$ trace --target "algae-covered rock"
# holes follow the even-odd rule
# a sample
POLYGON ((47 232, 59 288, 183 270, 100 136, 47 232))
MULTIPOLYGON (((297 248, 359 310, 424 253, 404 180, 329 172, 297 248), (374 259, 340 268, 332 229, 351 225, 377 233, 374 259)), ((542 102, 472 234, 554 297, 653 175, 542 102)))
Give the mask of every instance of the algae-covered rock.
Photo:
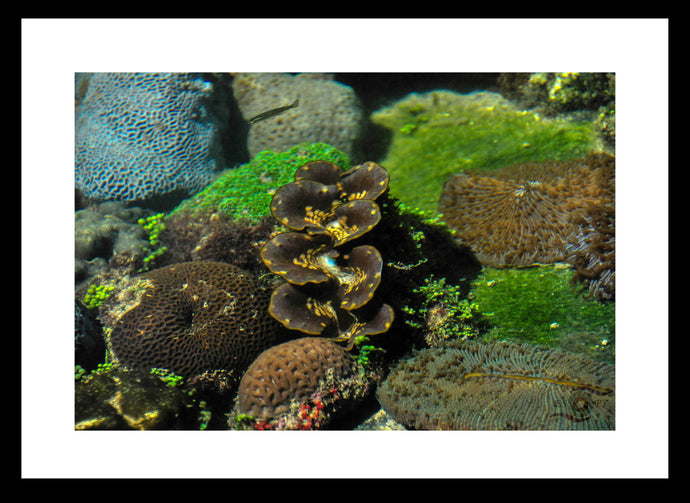
POLYGON ((444 184, 450 175, 473 169, 492 169, 523 162, 569 159, 586 155, 596 149, 597 142, 594 125, 587 121, 578 122, 543 118, 535 113, 519 110, 499 94, 488 92, 464 94, 441 90, 421 94, 413 93, 391 106, 377 111, 371 117, 372 122, 389 130, 392 135, 390 147, 381 163, 391 174, 391 192, 403 202, 426 211, 436 212, 439 198, 444 184))
POLYGON ((270 203, 274 193, 280 187, 292 181, 296 170, 308 162, 319 160, 333 162, 345 169, 350 168, 350 158, 345 154, 334 147, 321 143, 303 143, 282 152, 263 151, 259 153, 249 162, 226 172, 204 190, 180 204, 170 215, 175 216, 181 213, 189 213, 214 211, 231 215, 234 219, 245 218, 255 222, 265 216, 270 215, 270 203))
POLYGON ((196 428, 194 405, 190 395, 180 388, 171 385, 148 371, 137 371, 114 368, 107 371, 96 372, 75 381, 75 429, 80 430, 94 429, 101 430, 162 430, 196 428))
POLYGON ((585 287, 573 284, 574 270, 565 263, 524 268, 497 269, 486 267, 473 282, 471 297, 491 327, 481 338, 486 341, 505 340, 545 345, 573 351, 597 360, 612 363, 615 356, 615 304, 602 302, 584 295, 585 287))

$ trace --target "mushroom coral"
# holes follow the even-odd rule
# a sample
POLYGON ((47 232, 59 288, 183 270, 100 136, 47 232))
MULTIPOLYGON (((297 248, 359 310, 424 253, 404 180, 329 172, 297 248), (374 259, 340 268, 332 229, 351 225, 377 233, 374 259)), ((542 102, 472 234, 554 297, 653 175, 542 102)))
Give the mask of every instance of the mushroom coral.
POLYGON ((417 351, 412 358, 400 361, 377 388, 377 397, 385 411, 397 421, 412 429, 425 430, 615 430, 615 366, 586 358, 576 354, 535 345, 503 342, 483 343, 465 341, 446 344, 439 348, 430 348, 417 351))
POLYGON ((272 295, 269 310, 270 314, 288 328, 314 335, 327 335, 333 340, 345 342, 350 350, 360 336, 384 332, 391 326, 394 316, 392 307, 382 303, 376 310, 360 309, 371 300, 380 282, 383 262, 379 251, 371 245, 338 248, 370 231, 381 220, 380 208, 374 200, 386 191, 389 179, 387 171, 376 163, 366 162, 344 172, 337 164, 325 161, 314 161, 301 166, 294 175, 295 180, 277 190, 270 205, 273 217, 290 230, 275 236, 265 244, 261 251, 262 260, 269 270, 288 281, 275 289, 272 295))
POLYGON ((470 246, 483 264, 491 266, 517 266, 564 261, 571 253, 569 243, 573 242, 583 219, 592 220, 587 216, 600 212, 600 208, 612 205, 614 186, 614 158, 605 154, 592 154, 582 159, 571 161, 556 161, 548 163, 527 163, 509 166, 491 173, 461 173, 450 178, 446 184, 438 209, 450 227, 456 230, 458 240, 470 246))

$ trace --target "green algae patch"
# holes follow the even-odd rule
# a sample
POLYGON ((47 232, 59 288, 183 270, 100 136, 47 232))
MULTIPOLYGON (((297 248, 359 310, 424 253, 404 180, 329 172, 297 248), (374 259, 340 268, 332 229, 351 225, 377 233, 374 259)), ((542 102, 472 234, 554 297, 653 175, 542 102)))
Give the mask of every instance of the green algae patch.
POLYGON ((253 223, 270 214, 270 201, 278 188, 292 181, 294 173, 299 167, 311 161, 322 160, 336 163, 345 170, 349 168, 351 162, 348 156, 330 145, 319 143, 302 143, 280 153, 265 151, 258 153, 250 162, 225 172, 205 189, 180 204, 171 214, 184 212, 195 213, 221 212, 235 219, 247 219, 253 223))
POLYGON ((614 355, 615 327, 615 302, 605 303, 586 297, 584 287, 572 283, 574 271, 569 267, 560 264, 556 265, 501 269, 487 268, 473 281, 471 297, 492 327, 481 338, 487 341, 503 340, 541 344, 581 353, 605 361, 611 361, 614 355))
POLYGON ((475 169, 490 170, 517 163, 568 159, 581 157, 597 149, 598 144, 594 124, 587 121, 569 121, 544 118, 532 112, 517 109, 499 94, 487 92, 464 94, 447 91, 434 91, 421 94, 413 93, 391 106, 375 112, 371 117, 372 122, 389 130, 392 136, 388 151, 381 163, 391 174, 391 192, 407 205, 435 213, 444 184, 451 174, 475 169))

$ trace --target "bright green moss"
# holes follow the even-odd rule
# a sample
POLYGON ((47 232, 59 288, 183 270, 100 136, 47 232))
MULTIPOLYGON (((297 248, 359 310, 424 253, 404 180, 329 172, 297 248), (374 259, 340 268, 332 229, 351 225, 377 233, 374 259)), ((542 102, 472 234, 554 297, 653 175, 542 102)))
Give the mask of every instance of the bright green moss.
POLYGON ((613 346, 615 326, 615 304, 601 302, 585 297, 583 288, 572 283, 573 272, 571 268, 554 265, 515 269, 502 269, 484 268, 481 274, 473 281, 472 296, 479 309, 493 327, 482 337, 487 340, 502 340, 521 341, 552 346, 563 346, 578 334, 592 338, 590 346, 601 345, 602 340, 610 351, 613 346))
POLYGON ((115 365, 111 362, 105 362, 103 363, 98 363, 97 368, 92 370, 88 373, 84 368, 79 365, 75 365, 75 380, 85 382, 89 380, 92 376, 109 372, 115 365))
POLYGON ((451 174, 474 169, 495 169, 517 163, 575 158, 583 156, 595 149, 596 137, 594 125, 589 122, 547 120, 533 113, 517 110, 495 93, 475 93, 464 95, 447 91, 437 91, 423 94, 411 94, 393 106, 376 112, 372 116, 372 122, 391 130, 392 141, 385 159, 380 162, 391 174, 391 193, 409 205, 430 212, 436 212, 439 198, 445 183, 451 174))
POLYGON ((184 378, 182 376, 175 374, 167 369, 155 368, 150 369, 150 373, 157 376, 168 386, 172 387, 176 387, 180 385, 184 382, 184 378))
POLYGON ((158 257, 167 251, 167 247, 164 246, 160 246, 160 234, 166 229, 164 221, 165 215, 166 214, 160 213, 143 218, 140 218, 137 223, 147 232, 150 246, 147 249, 150 253, 143 258, 144 265, 138 272, 147 271, 150 267, 151 263, 158 257))
POLYGON ((270 213, 269 206, 274 193, 280 187, 292 181, 294 173, 299 167, 310 161, 323 160, 334 162, 344 169, 349 169, 351 161, 348 156, 330 145, 319 143, 313 144, 303 143, 281 153, 266 151, 260 152, 248 163, 227 171, 208 187, 196 195, 184 201, 172 212, 187 211, 219 211, 229 214, 235 219, 244 218, 254 222, 270 213))
POLYGON ((111 293, 114 289, 114 287, 110 285, 101 285, 91 284, 88 288, 83 300, 84 305, 91 309, 99 307, 102 303, 111 293))

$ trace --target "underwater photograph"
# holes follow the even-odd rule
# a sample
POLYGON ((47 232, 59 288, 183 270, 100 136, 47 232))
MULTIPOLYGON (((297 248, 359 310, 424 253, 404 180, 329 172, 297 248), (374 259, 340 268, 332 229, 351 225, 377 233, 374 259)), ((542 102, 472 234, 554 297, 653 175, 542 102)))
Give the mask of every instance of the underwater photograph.
POLYGON ((301 430, 362 431, 451 430, 616 431, 616 73, 433 73, 429 72, 267 73, 109 73, 74 73, 74 430, 301 430))

